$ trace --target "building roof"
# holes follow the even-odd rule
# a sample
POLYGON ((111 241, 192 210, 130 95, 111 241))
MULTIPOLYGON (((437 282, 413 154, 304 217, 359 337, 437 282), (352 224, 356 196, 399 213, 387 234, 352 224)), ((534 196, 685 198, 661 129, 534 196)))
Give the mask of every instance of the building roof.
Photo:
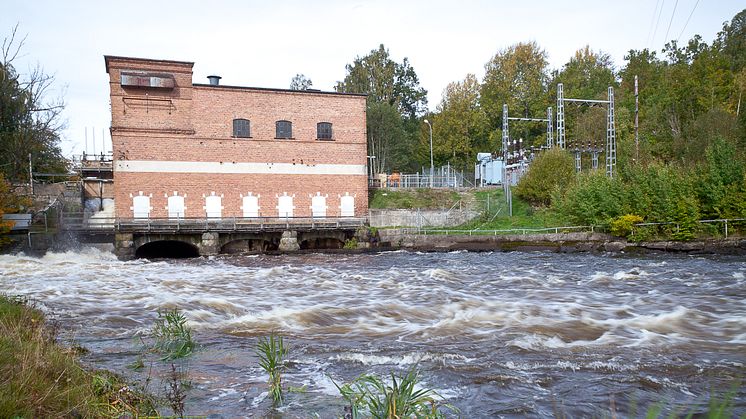
POLYGON ((339 95, 367 97, 367 94, 359 93, 353 93, 330 91, 323 91, 315 89, 302 90, 298 90, 278 88, 257 87, 243 86, 219 85, 204 84, 198 83, 191 84, 196 87, 205 88, 230 89, 255 90, 263 91, 282 92, 299 93, 316 94, 339 95))

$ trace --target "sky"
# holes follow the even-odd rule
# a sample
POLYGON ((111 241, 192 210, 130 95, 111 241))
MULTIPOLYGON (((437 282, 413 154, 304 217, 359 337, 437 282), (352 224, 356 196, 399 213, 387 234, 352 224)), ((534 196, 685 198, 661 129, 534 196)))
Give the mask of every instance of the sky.
POLYGON ((300 72, 313 80, 313 89, 330 90, 345 77, 345 65, 384 44, 397 62, 407 57, 428 94, 429 108, 434 111, 448 82, 461 81, 469 72, 483 78, 485 63, 499 51, 519 42, 535 41, 547 52, 551 69, 560 69, 576 51, 586 45, 609 54, 618 69, 624 65, 624 55, 628 50, 649 48, 660 52, 667 40, 676 39, 683 43, 698 33, 710 44, 726 22, 746 6, 741 0, 630 0, 438 1, 339 0, 293 1, 189 1, 58 1, 4 0, 0 12, 0 38, 7 38, 17 23, 19 34, 26 37, 21 56, 15 62, 16 69, 24 74, 37 65, 56 77, 52 96, 62 95, 66 103, 61 145, 65 155, 92 153, 96 136, 95 151, 111 150, 109 90, 103 55, 112 55, 194 62, 194 83, 207 83, 206 75, 215 74, 222 76, 221 84, 242 86, 288 88, 292 77, 300 72))

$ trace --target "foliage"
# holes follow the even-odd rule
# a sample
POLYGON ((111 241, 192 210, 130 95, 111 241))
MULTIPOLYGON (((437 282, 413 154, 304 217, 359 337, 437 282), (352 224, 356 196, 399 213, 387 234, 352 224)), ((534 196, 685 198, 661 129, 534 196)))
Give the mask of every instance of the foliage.
POLYGON ((516 196, 525 200, 534 205, 543 206, 548 206, 551 202, 551 195, 554 190, 558 189, 562 190, 574 180, 575 176, 575 170, 572 156, 567 152, 558 148, 554 148, 540 154, 531 164, 528 171, 521 179, 515 189, 516 196))
MULTIPOLYGON (((443 93, 442 101, 437 108, 437 113, 432 117, 433 135, 438 140, 433 146, 436 164, 442 164, 448 161, 454 166, 466 170, 471 169, 475 156, 475 150, 483 150, 488 148, 488 121, 486 113, 479 105, 480 96, 480 85, 475 75, 469 73, 464 80, 460 82, 449 83, 443 93)), ((421 142, 429 144, 429 130, 422 129, 421 142)))
POLYGON ((404 127, 404 123, 394 105, 384 102, 375 102, 369 101, 367 107, 367 115, 366 119, 368 140, 368 154, 377 157, 371 161, 374 173, 386 172, 389 168, 396 167, 400 162, 402 155, 405 151, 401 149, 401 144, 406 143, 407 135, 404 127), (390 162, 393 157, 396 161, 394 163, 390 162))
POLYGON ((25 39, 17 40, 17 25, 9 37, 5 38, 0 49, 0 171, 8 179, 15 181, 28 181, 29 165, 29 154, 32 155, 33 167, 35 171, 51 173, 67 173, 67 164, 61 153, 59 145, 62 127, 61 114, 65 104, 61 98, 50 99, 53 89, 54 77, 47 74, 38 66, 25 76, 17 73, 14 63, 23 48, 25 39))
MULTIPOLYGON (((481 87, 480 104, 487 116, 492 130, 491 140, 500 144, 503 104, 508 104, 509 112, 515 116, 543 117, 546 113, 547 103, 547 91, 549 82, 547 53, 534 41, 523 43, 518 43, 500 51, 485 64, 485 76, 481 87)), ((527 125, 523 123, 521 132, 514 128, 513 132, 520 132, 529 145, 540 140, 545 133, 545 128, 535 124, 527 125)))
POLYGON ((555 73, 552 84, 563 83, 564 97, 591 99, 607 99, 608 87, 617 85, 613 68, 613 64, 609 55, 602 52, 593 51, 587 44, 585 47, 577 50, 569 62, 565 64, 561 70, 555 73))
POLYGON ((341 92, 367 94, 367 111, 368 155, 377 157, 371 162, 374 173, 387 172, 393 170, 417 170, 416 160, 420 158, 416 147, 420 129, 419 117, 427 110, 427 91, 419 85, 419 78, 406 57, 400 63, 393 60, 384 45, 380 45, 378 49, 371 50, 368 55, 356 58, 353 63, 346 66, 346 75, 343 81, 338 82, 334 90, 341 92))
POLYGON ((702 171, 702 178, 699 184, 698 193, 702 206, 702 212, 705 217, 712 218, 737 218, 746 216, 742 205, 738 205, 746 196, 746 163, 737 155, 735 147, 730 143, 721 138, 717 138, 706 150, 706 169, 702 171))
POLYGON ((0 417, 137 417, 157 414, 152 399, 130 387, 120 377, 104 371, 89 371, 81 367, 73 352, 57 345, 53 329, 46 322, 42 313, 28 304, 24 299, 0 295, 0 417))
POLYGON ((268 385, 269 393, 275 405, 280 405, 283 401, 282 374, 285 369, 285 358, 288 352, 288 348, 284 344, 284 338, 273 333, 268 337, 264 337, 259 340, 256 351, 259 358, 259 366, 269 374, 268 385))
POLYGON ((297 74, 291 79, 290 90, 307 90, 311 88, 313 84, 312 79, 308 78, 303 74, 297 74))
POLYGON ((624 191, 624 185, 616 178, 609 178, 601 171, 583 173, 577 178, 577 182, 571 183, 565 191, 555 190, 552 199, 552 208, 557 211, 559 215, 578 225, 594 225, 605 224, 611 219, 622 215, 624 211, 623 203, 624 191))
POLYGON ((631 214, 627 214, 621 216, 614 219, 610 222, 610 230, 612 234, 621 237, 628 237, 633 231, 634 225, 643 222, 643 218, 637 215, 631 214))
POLYGON ((12 191, 12 186, 4 178, 3 174, 0 172, 0 245, 6 244, 10 240, 3 236, 8 233, 13 228, 13 221, 3 221, 2 218, 3 214, 17 212, 21 203, 19 198, 12 191))
POLYGON ((152 349, 156 352, 162 354, 162 360, 172 360, 187 357, 193 352, 195 345, 191 333, 191 328, 186 324, 188 319, 176 308, 168 310, 159 310, 157 318, 151 331, 153 337, 155 341, 152 349))
POLYGON ((427 104, 427 91, 419 85, 419 78, 406 57, 401 63, 395 62, 390 56, 389 52, 382 43, 378 48, 371 50, 369 54, 363 57, 357 57, 352 64, 346 64, 346 75, 344 81, 338 82, 335 91, 351 93, 364 93, 368 95, 369 101, 387 103, 394 106, 403 117, 414 118, 423 113, 427 104))
POLYGON ((343 247, 345 249, 357 249, 358 245, 358 241, 356 238, 353 238, 346 240, 343 247))
POLYGON ((420 375, 414 366, 403 376, 398 376, 391 372, 391 384, 386 384, 380 377, 366 374, 362 375, 351 382, 340 386, 335 383, 344 399, 349 403, 353 419, 363 418, 366 413, 370 418, 381 419, 406 418, 412 417, 423 418, 441 418, 446 417, 440 407, 448 409, 456 414, 459 410, 450 405, 441 403, 441 397, 432 389, 417 389, 420 375))

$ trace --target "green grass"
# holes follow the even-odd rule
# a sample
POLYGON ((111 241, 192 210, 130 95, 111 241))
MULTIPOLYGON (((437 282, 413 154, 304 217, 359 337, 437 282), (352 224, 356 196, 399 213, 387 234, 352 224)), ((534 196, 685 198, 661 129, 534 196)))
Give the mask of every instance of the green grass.
POLYGON ((32 307, 23 299, 0 295, 0 417, 21 418, 52 417, 111 417, 157 415, 152 400, 128 387, 118 376, 104 371, 89 371, 81 367, 73 351, 57 345, 54 329, 47 324, 44 316, 39 310, 32 307))
POLYGON ((374 209, 449 209, 462 198, 458 192, 452 190, 434 189, 420 188, 422 189, 402 190, 378 189, 373 191, 372 195, 369 200, 369 208, 374 209))
POLYGON ((474 193, 479 209, 483 215, 454 229, 483 230, 495 230, 529 228, 540 228, 557 227, 567 225, 549 210, 535 210, 526 202, 513 195, 513 205, 512 218, 502 188, 497 189, 481 190, 474 193))

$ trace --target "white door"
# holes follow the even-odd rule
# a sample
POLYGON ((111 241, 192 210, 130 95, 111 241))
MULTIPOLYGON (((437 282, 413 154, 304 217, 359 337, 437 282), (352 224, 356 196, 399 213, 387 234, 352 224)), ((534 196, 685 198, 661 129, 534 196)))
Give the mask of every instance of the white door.
POLYGON ((182 218, 185 216, 185 212, 184 197, 182 196, 175 195, 168 197, 168 214, 169 218, 182 218))
POLYGON ((312 197, 312 204, 311 208, 313 217, 326 217, 326 212, 327 208, 326 203, 326 197, 318 194, 312 197))
POLYGON ((243 217, 247 218, 252 217, 259 217, 259 213, 258 196, 244 196, 243 199, 243 217))
POLYGON ((291 196, 284 195, 278 197, 278 217, 293 217, 293 197, 291 196))
POLYGON ((346 217, 353 217, 355 214, 354 197, 349 195, 341 196, 341 203, 340 207, 341 211, 341 216, 346 217))
POLYGON ((133 210, 134 218, 148 218, 150 210, 150 196, 138 195, 133 197, 133 210))
POLYGON ((219 196, 212 195, 205 198, 205 206, 206 214, 207 218, 222 218, 222 212, 221 197, 219 196))

